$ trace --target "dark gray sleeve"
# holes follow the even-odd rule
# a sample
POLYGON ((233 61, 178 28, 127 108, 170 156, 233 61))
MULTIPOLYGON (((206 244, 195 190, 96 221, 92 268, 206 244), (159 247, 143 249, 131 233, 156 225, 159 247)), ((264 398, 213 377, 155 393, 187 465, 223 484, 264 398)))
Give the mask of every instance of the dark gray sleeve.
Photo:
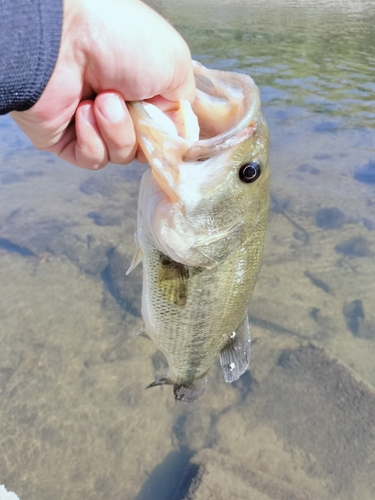
POLYGON ((52 74, 58 55, 61 37, 63 8, 62 0, 0 0, 0 115, 14 110, 21 111, 29 109, 38 101, 52 74))

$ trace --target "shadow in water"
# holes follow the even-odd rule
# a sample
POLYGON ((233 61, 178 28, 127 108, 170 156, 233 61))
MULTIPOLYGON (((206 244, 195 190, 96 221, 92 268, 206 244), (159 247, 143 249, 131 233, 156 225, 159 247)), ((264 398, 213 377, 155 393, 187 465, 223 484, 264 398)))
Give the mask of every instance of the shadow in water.
POLYGON ((191 451, 185 446, 183 446, 178 450, 169 453, 162 462, 153 469, 148 478, 143 485, 135 500, 183 500, 187 493, 192 481, 195 477, 198 471, 198 466, 192 465, 189 461, 192 455, 191 451))
POLYGON ((140 317, 140 307, 142 291, 142 275, 141 266, 137 266, 128 276, 126 273, 131 261, 127 255, 123 254, 113 247, 107 251, 107 256, 108 264, 101 274, 101 276, 107 289, 119 304, 125 311, 129 312, 135 316, 140 317))
POLYGON ((11 253, 16 253, 24 257, 28 257, 35 256, 35 255, 32 251, 27 248, 13 243, 7 239, 3 238, 0 238, 0 249, 4 250, 11 253))
POLYGON ((365 165, 358 169, 354 175, 354 179, 362 183, 369 184, 375 184, 375 162, 370 160, 368 164, 365 165))

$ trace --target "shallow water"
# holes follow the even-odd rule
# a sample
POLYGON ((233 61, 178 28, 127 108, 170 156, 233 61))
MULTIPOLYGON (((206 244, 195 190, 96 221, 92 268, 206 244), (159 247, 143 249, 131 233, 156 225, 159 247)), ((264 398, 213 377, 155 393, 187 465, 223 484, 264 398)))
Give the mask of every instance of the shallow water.
POLYGON ((272 205, 262 270, 250 307, 253 347, 250 371, 232 386, 226 385, 217 363, 210 372, 206 394, 194 405, 175 404, 170 387, 144 391, 144 387, 165 370, 165 361, 148 340, 131 336, 140 326, 141 270, 124 277, 132 253, 138 187, 143 165, 111 166, 97 173, 81 171, 47 154, 36 152, 8 117, 0 119, 0 394, 0 481, 23 500, 76 499, 176 500, 216 498, 373 500, 375 488, 375 263, 375 8, 372 0, 310 1, 159 1, 151 2, 186 37, 195 58, 207 66, 249 73, 261 88, 264 113, 271 129, 272 205))

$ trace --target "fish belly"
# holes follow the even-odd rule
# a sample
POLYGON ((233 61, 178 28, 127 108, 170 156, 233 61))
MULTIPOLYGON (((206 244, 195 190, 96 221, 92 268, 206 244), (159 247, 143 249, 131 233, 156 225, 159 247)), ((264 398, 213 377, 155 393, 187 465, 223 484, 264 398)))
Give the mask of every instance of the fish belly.
POLYGON ((142 312, 147 333, 166 357, 169 365, 169 378, 175 383, 185 383, 204 376, 210 368, 218 355, 246 315, 248 303, 250 299, 259 273, 264 232, 260 231, 252 234, 245 243, 214 268, 210 269, 182 265, 173 261, 159 251, 148 237, 144 237, 141 246, 143 254, 143 283, 142 312))

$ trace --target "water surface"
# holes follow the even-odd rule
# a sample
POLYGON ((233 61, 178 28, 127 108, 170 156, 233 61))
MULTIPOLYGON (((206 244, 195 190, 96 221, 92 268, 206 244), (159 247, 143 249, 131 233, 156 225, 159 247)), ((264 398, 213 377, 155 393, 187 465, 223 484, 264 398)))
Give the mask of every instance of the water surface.
POLYGON ((188 42, 194 57, 207 66, 251 74, 261 89, 264 113, 271 129, 272 205, 262 270, 250 308, 253 347, 250 371, 231 387, 224 382, 218 362, 210 372, 206 394, 194 405, 175 404, 170 388, 143 389, 166 369, 165 361, 148 340, 131 336, 142 324, 140 316, 141 270, 124 277, 132 254, 138 187, 143 165, 111 166, 97 173, 79 170, 47 154, 37 152, 7 116, 0 121, 0 388, 0 481, 23 500, 76 499, 176 500, 214 498, 373 500, 375 488, 375 284, 375 9, 372 0, 311 1, 155 1, 150 3, 174 24, 188 42))

